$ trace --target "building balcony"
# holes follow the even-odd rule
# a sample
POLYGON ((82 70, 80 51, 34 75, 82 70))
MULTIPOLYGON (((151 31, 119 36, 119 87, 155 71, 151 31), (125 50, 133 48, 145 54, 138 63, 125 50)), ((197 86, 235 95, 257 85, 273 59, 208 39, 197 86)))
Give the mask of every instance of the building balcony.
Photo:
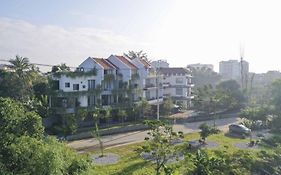
POLYGON ((172 96, 170 97, 174 100, 190 100, 194 98, 194 96, 172 96))
POLYGON ((159 103, 160 105, 163 101, 163 97, 159 97, 159 99, 155 98, 146 99, 150 105, 155 105, 159 103))
POLYGON ((157 84, 151 83, 148 84, 147 85, 146 83, 145 88, 149 89, 150 88, 157 88, 156 85, 157 84))
POLYGON ((163 87, 166 88, 189 88, 194 87, 194 84, 173 84, 175 85, 167 84, 163 84, 163 87))

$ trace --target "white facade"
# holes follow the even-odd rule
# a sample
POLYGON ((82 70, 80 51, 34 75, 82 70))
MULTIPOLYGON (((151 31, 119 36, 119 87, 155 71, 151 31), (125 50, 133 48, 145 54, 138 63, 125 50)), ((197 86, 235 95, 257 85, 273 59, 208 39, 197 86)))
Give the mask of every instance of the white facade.
MULTIPOLYGON (((66 108, 75 108, 77 104, 81 107, 90 107, 96 105, 97 103, 103 106, 110 106, 118 104, 118 100, 122 92, 117 95, 112 92, 120 89, 120 82, 129 85, 133 87, 133 101, 137 101, 141 99, 147 99, 150 104, 155 104, 155 101, 159 102, 163 102, 163 90, 157 89, 156 76, 151 76, 151 69, 149 64, 138 59, 130 60, 122 56, 111 55, 108 59, 99 59, 90 57, 80 64, 77 70, 81 72, 81 73, 96 70, 96 75, 89 75, 73 77, 62 74, 58 77, 53 76, 53 79, 58 82, 58 92, 60 92, 59 98, 61 98, 64 104, 62 106, 66 108), (99 87, 101 92, 97 95, 89 92, 97 90, 99 87), (111 80, 104 80, 107 75, 111 75, 115 78, 111 80), (154 85, 150 87, 147 87, 147 83, 154 85), (71 94, 70 93, 75 95, 70 97, 66 94, 71 94), (71 105, 69 101, 72 101, 71 105)), ((74 112, 74 110, 67 110, 70 112, 74 112)), ((122 97, 129 98, 126 95, 122 97)))
POLYGON ((165 97, 171 97, 172 99, 175 103, 180 102, 187 107, 190 106, 191 100, 193 98, 191 94, 191 90, 194 85, 192 84, 191 80, 191 76, 188 70, 184 68, 161 68, 163 69, 159 69, 159 73, 163 76, 163 87, 164 91, 163 93, 165 97))
MULTIPOLYGON (((230 60, 228 61, 221 61, 219 64, 219 74, 221 74, 223 79, 227 80, 228 79, 232 79, 237 80, 241 79, 241 63, 237 60, 230 60)), ((245 77, 249 72, 249 63, 245 61, 243 61, 243 73, 245 77)))

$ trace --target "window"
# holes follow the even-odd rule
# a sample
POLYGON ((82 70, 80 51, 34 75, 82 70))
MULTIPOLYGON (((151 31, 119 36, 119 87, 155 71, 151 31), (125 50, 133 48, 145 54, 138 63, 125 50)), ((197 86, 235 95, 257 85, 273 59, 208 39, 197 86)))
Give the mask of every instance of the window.
POLYGON ((182 84, 183 82, 183 78, 176 78, 176 83, 178 84, 182 84))
POLYGON ((95 106, 95 96, 88 96, 88 106, 95 106))
POLYGON ((88 80, 88 88, 89 90, 94 89, 95 89, 95 80, 88 80))
POLYGON ((176 95, 183 95, 183 89, 181 88, 176 88, 176 95))
POLYGON ((70 88, 70 83, 68 82, 66 82, 65 85, 66 88, 70 88))
POLYGON ((79 84, 73 84, 73 90, 79 90, 79 84))

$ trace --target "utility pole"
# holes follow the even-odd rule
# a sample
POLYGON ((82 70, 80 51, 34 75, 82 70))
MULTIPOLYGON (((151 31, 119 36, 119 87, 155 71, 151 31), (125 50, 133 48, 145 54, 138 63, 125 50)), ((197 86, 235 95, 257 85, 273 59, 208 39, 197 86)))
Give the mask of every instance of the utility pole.
POLYGON ((157 95, 156 93, 157 97, 157 118, 158 122, 160 120, 159 111, 159 106, 160 108, 159 104, 160 106, 159 101, 159 76, 158 75, 160 66, 159 63, 160 63, 158 59, 158 65, 156 69, 156 87, 157 91, 156 89, 157 95))

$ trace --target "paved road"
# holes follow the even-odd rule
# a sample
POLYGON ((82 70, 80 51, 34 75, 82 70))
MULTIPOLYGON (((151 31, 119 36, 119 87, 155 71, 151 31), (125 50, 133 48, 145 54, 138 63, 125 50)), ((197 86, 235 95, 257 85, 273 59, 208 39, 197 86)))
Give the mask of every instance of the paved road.
MULTIPOLYGON (((103 142, 105 147, 113 147, 123 145, 140 142, 144 141, 144 139, 147 135, 147 131, 136 131, 138 132, 133 132, 120 134, 105 136, 102 137, 103 142)), ((79 151, 89 151, 98 148, 98 143, 96 139, 94 138, 88 138, 90 139, 86 139, 74 141, 68 143, 69 146, 79 151)), ((198 127, 203 123, 205 122, 211 125, 213 124, 213 120, 209 121, 198 122, 188 123, 174 123, 173 127, 175 131, 181 131, 185 133, 190 133, 199 131, 198 127)), ((227 118, 225 119, 218 119, 216 120, 216 124, 220 130, 224 131, 224 132, 228 130, 228 125, 233 123, 237 123, 239 120, 239 118, 227 118)))

